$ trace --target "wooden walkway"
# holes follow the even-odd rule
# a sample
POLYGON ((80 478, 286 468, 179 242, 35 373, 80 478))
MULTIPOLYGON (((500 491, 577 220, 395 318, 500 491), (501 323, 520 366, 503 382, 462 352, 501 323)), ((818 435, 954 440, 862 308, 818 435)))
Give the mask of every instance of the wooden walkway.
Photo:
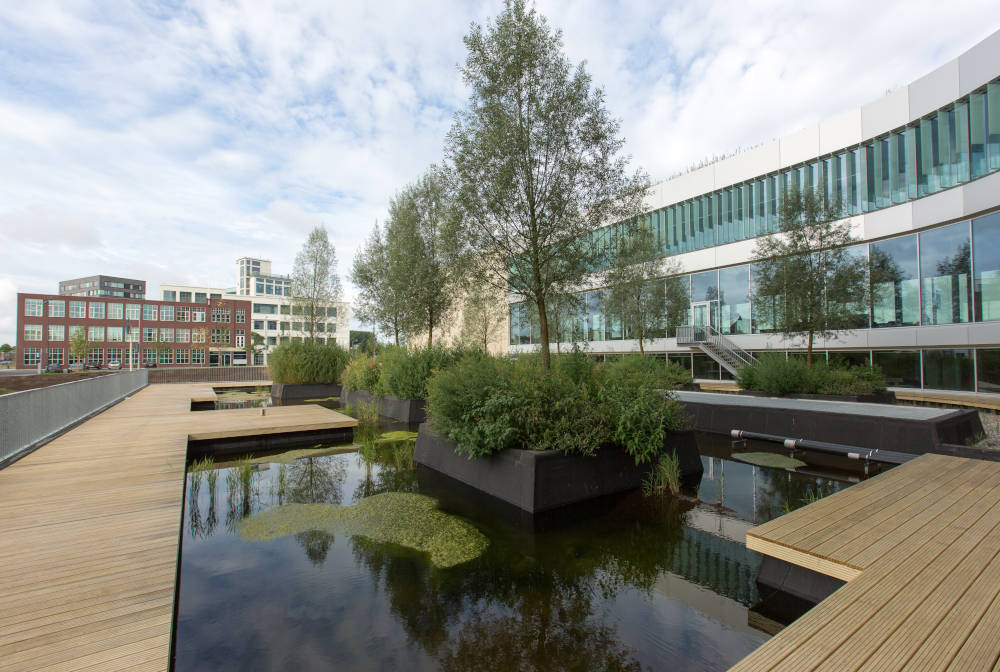
POLYGON ((167 671, 182 513, 187 438, 214 438, 353 426, 357 420, 318 406, 270 407, 264 417, 255 409, 190 412, 191 399, 212 397, 211 384, 169 384, 150 386, 29 455, 0 472, 0 668, 6 672, 41 671, 48 672, 138 670, 167 671))
POLYGON ((893 391, 897 400, 946 405, 971 407, 993 411, 1000 411, 1000 394, 990 393, 980 393, 953 391, 940 391, 896 388, 893 391))
POLYGON ((747 547, 843 580, 848 583, 731 669, 740 672, 771 670, 1000 670, 1000 492, 1000 463, 928 454, 747 532, 747 547))

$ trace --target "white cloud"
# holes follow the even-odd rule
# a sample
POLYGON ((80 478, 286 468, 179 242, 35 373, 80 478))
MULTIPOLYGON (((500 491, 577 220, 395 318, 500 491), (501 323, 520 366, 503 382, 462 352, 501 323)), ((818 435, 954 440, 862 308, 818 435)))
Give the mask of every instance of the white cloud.
MULTIPOLYGON (((160 282, 232 285, 235 258, 252 254, 272 259, 277 272, 287 272, 310 227, 325 224, 337 249, 342 277, 376 219, 383 220, 389 198, 441 155, 442 140, 466 94, 456 67, 464 58, 462 39, 472 21, 482 22, 502 9, 502 2, 364 3, 195 0, 178 8, 161 5, 39 0, 4 4, 0 14, 0 230, 0 341, 14 341, 14 291, 55 291, 58 279, 100 273, 144 278, 155 297, 160 282)), ((763 142, 880 96, 887 88, 905 84, 966 49, 993 30, 991 4, 985 1, 884 3, 822 1, 808 4, 707 2, 674 4, 643 0, 619 3, 590 0, 568 4, 543 0, 538 6, 564 34, 569 58, 586 61, 596 83, 606 87, 608 107, 621 119, 634 161, 658 179, 708 156, 763 142)))

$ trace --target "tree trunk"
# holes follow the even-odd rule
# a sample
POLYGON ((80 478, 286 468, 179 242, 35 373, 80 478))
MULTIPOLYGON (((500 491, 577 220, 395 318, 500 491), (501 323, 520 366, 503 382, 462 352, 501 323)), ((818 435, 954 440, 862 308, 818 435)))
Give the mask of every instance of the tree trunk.
POLYGON ((427 346, 429 350, 432 346, 433 334, 433 329, 434 321, 432 317, 428 320, 428 337, 427 346))
POLYGON ((549 371, 551 367, 549 344, 549 330, 547 318, 545 310, 545 302, 543 297, 537 297, 536 302, 540 323, 541 340, 540 347, 542 356, 543 370, 549 371))
POLYGON ((807 356, 807 368, 811 370, 813 365, 813 351, 814 331, 811 327, 808 333, 807 356))
POLYGON ((640 355, 644 355, 644 348, 642 335, 640 335, 639 340, 638 338, 640 353, 640 355))

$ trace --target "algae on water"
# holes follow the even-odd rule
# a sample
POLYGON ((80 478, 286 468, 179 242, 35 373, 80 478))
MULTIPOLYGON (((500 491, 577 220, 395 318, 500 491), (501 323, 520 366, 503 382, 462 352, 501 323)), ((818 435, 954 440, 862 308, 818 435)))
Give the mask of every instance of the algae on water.
POLYGON ((785 469, 795 469, 807 466, 805 462, 786 456, 780 454, 764 452, 749 452, 747 453, 734 453, 731 455, 732 459, 737 460, 758 466, 785 469))
POLYGON ((438 510, 436 499, 413 493, 387 492, 362 499, 353 506, 345 506, 334 504, 287 504, 278 506, 240 521, 236 526, 243 541, 267 541, 312 530, 330 533, 362 536, 377 542, 391 543, 427 553, 432 564, 439 568, 449 568, 476 558, 485 550, 488 541, 473 525, 457 517, 438 510))
POLYGON ((287 464, 300 459, 320 457, 330 455, 334 455, 352 452, 356 450, 353 446, 337 446, 335 447, 320 447, 304 449, 295 449, 272 455, 260 457, 254 457, 251 461, 256 464, 265 464, 270 463, 287 464))
POLYGON ((399 444, 403 444, 411 442, 415 443, 418 435, 417 432, 405 431, 389 431, 381 434, 374 442, 380 446, 394 446, 399 444))

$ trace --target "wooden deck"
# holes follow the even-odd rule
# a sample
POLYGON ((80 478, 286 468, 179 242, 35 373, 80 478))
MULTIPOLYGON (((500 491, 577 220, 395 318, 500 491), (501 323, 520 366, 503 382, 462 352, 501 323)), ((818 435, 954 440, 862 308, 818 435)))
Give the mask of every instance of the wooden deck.
POLYGON ((747 547, 849 582, 731 669, 738 672, 777 670, 1000 670, 1000 541, 1000 463, 928 454, 747 532, 747 547))
POLYGON ((318 406, 273 407, 262 417, 257 409, 190 412, 191 398, 210 398, 212 384, 167 384, 148 387, 0 472, 0 668, 6 672, 43 671, 47 672, 137 670, 167 671, 183 501, 185 462, 188 438, 215 438, 354 426, 355 419, 318 406))
POLYGON ((893 391, 897 400, 946 405, 970 407, 993 411, 1000 411, 1000 394, 990 393, 980 393, 953 391, 941 391, 897 388, 893 391))

